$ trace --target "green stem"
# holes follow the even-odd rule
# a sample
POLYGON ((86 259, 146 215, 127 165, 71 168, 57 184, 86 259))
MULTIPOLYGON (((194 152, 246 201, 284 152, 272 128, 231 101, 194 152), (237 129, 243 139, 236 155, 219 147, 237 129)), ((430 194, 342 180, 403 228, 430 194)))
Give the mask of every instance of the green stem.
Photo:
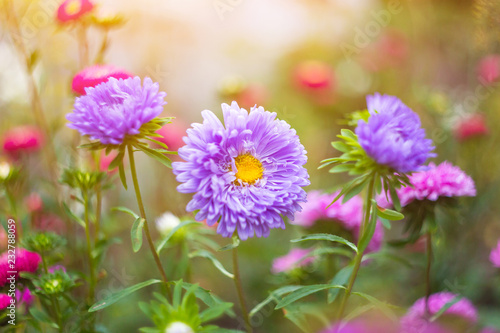
POLYGON ((426 238, 427 246, 427 255, 426 276, 426 289, 425 306, 426 312, 428 315, 430 314, 428 301, 431 294, 431 268, 433 251, 432 250, 432 235, 431 231, 427 231, 427 240, 426 238))
MULTIPOLYGON (((350 278, 347 289, 345 290, 340 306, 338 314, 338 321, 342 320, 348 300, 351 294, 363 257, 364 251, 358 251, 355 257, 353 271, 350 278)), ((364 219, 362 225, 359 236, 360 241, 363 237, 363 236, 366 231, 370 219, 372 204, 371 200, 374 196, 374 186, 376 178, 376 174, 374 174, 369 184, 365 205, 364 219)), ((358 243, 359 246, 359 240, 358 243)))
POLYGON ((252 333, 253 331, 250 321, 246 304, 243 291, 239 269, 237 247, 235 247, 232 251, 233 266, 234 276, 234 280, 239 300, 242 313, 245 323, 246 329, 248 333, 252 333))
POLYGON ((135 161, 133 153, 133 147, 130 145, 128 145, 128 154, 129 156, 131 173, 135 192, 141 216, 144 220, 144 226, 143 228, 145 232, 148 244, 158 269, 161 275, 165 285, 167 293, 170 298, 172 297, 170 289, 168 285, 168 280, 166 274, 152 240, 150 233, 145 211, 144 207, 137 177, 136 170, 135 161))
MULTIPOLYGON (((57 323, 59 327, 59 331, 63 333, 63 328, 62 324, 60 307, 59 302, 56 296, 52 295, 48 295, 52 305, 52 309, 49 308, 49 311, 54 318, 55 318, 57 323)), ((48 274, 48 267, 46 263, 45 256, 45 252, 41 251, 40 255, 42 260, 42 267, 45 274, 48 274)))
POLYGON ((88 195, 86 192, 84 195, 84 204, 85 212, 84 210, 85 229, 87 246, 86 251, 87 249, 87 253, 90 275, 89 292, 88 296, 89 304, 93 304, 95 297, 95 289, 96 281, 95 272, 94 261, 92 257, 92 244, 90 234, 90 230, 89 207, 89 202, 88 195))

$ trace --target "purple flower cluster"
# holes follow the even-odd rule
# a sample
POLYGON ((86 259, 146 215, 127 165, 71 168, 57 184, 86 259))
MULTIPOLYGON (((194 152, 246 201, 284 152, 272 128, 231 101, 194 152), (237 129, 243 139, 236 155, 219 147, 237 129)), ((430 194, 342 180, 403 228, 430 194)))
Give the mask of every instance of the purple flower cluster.
POLYGON ((146 77, 142 85, 139 77, 123 79, 110 78, 107 82, 99 84, 93 88, 86 88, 86 95, 76 98, 73 113, 68 114, 66 118, 71 122, 68 127, 78 130, 81 135, 87 135, 93 140, 98 140, 103 144, 117 145, 122 143, 126 136, 131 136, 139 134, 141 126, 160 115, 166 103, 164 99, 167 93, 159 91, 159 85, 146 77))
MULTIPOLYGON (((429 315, 432 316, 439 312, 446 304, 453 301, 458 296, 448 292, 440 292, 430 296, 428 302, 428 309, 429 313, 427 313, 425 297, 418 299, 408 311, 406 315, 400 321, 402 333, 433 332, 449 332, 436 322, 429 322, 429 315)), ((443 314, 443 316, 455 316, 470 324, 475 324, 478 319, 477 311, 472 303, 467 298, 462 298, 446 310, 443 314)))
POLYGON ((236 231, 241 239, 245 240, 249 237, 268 237, 271 228, 285 228, 282 215, 292 219, 295 212, 301 210, 300 203, 306 201, 306 192, 301 188, 310 184, 307 170, 303 166, 307 160, 306 152, 301 144, 295 131, 284 121, 276 119, 276 113, 267 112, 261 107, 255 107, 248 111, 239 107, 235 101, 232 105, 222 104, 224 124, 209 109, 202 112, 204 120, 203 124, 193 124, 184 140, 187 145, 179 149, 179 155, 185 162, 174 162, 173 168, 179 182, 178 191, 182 193, 195 193, 192 199, 187 206, 187 211, 197 211, 196 220, 201 221, 206 220, 209 226, 219 222, 217 232, 225 237, 229 237, 236 231))
MULTIPOLYGON (((308 193, 308 202, 303 205, 303 210, 296 214, 293 224, 300 225, 304 227, 312 227, 317 221, 324 220, 340 224, 342 228, 351 233, 354 239, 358 239, 363 217, 363 201, 361 197, 355 196, 345 203, 342 203, 343 196, 330 206, 330 205, 339 192, 328 194, 317 191, 312 191, 308 193)), ((378 251, 381 247, 384 235, 383 226, 377 222, 373 237, 367 247, 367 252, 378 251)))
POLYGON ((421 123, 418 115, 396 97, 387 95, 381 95, 377 93, 372 96, 367 96, 367 106, 370 116, 367 122, 360 120, 356 129, 356 133, 360 144, 367 154, 380 165, 388 166, 397 172, 402 173, 423 170, 423 165, 427 159, 437 155, 430 152, 434 149, 431 139, 426 139, 425 130, 421 127, 421 123))
MULTIPOLYGON (((448 162, 444 162, 437 166, 433 163, 429 163, 429 169, 424 171, 413 173, 409 178, 412 186, 402 187, 396 191, 403 207, 415 200, 426 200, 435 201, 442 197, 476 196, 475 184, 471 177, 469 176, 458 167, 454 166, 448 162)), ((379 197, 379 205, 386 207, 391 206, 391 202, 386 202, 385 194, 379 197)))

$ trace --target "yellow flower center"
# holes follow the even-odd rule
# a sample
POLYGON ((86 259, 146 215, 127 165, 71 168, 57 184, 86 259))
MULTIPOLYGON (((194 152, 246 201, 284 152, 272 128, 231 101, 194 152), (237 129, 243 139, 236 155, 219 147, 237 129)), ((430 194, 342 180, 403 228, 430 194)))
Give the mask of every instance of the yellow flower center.
POLYGON ((258 159, 253 156, 249 154, 245 154, 235 157, 235 163, 237 170, 235 175, 237 179, 234 183, 239 186, 239 182, 237 180, 242 180, 240 181, 244 183, 253 184, 259 179, 263 176, 263 172, 264 170, 262 164, 258 159))
POLYGON ((72 0, 74 1, 69 1, 66 6, 66 13, 69 15, 74 15, 80 12, 81 8, 81 1, 79 0, 72 0))

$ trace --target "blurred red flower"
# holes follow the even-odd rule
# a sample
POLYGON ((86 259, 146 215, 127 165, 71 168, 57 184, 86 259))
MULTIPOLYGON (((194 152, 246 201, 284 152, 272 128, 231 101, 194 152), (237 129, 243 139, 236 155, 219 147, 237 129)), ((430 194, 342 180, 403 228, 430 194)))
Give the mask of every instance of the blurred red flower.
POLYGON ((474 114, 468 117, 463 118, 459 121, 455 128, 455 134, 458 140, 462 141, 467 139, 471 137, 475 137, 485 135, 490 131, 487 126, 485 117, 480 114, 474 114))
POLYGON ((57 20, 62 23, 65 23, 71 21, 77 20, 84 15, 89 12, 93 10, 94 5, 91 1, 87 0, 66 0, 58 7, 57 14, 57 20))
POLYGON ((3 148, 6 153, 12 156, 16 157, 21 152, 28 152, 35 151, 39 149, 43 143, 43 136, 40 130, 35 127, 31 126, 20 126, 12 129, 6 132, 4 136, 3 144, 3 148))

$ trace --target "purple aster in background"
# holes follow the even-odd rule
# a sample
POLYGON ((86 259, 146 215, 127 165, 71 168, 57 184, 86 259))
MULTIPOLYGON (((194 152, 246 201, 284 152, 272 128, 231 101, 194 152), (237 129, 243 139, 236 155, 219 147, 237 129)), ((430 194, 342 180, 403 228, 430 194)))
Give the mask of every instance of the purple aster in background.
POLYGON ((358 137, 358 141, 367 154, 371 158, 380 165, 387 166, 400 173, 405 173, 422 170, 424 169, 423 165, 427 159, 437 155, 430 152, 434 149, 431 140, 426 138, 425 134, 425 130, 421 127, 421 123, 418 115, 396 97, 387 95, 381 95, 377 93, 372 96, 367 96, 367 106, 370 116, 367 122, 360 120, 355 131, 358 137))
POLYGON ((294 269, 301 267, 306 266, 314 262, 315 258, 307 256, 312 252, 312 249, 306 249, 296 248, 291 250, 288 254, 277 258, 273 260, 272 268, 271 270, 273 274, 277 274, 281 272, 288 272, 294 269))
POLYGON ((91 88, 85 88, 86 95, 76 98, 73 112, 66 116, 67 120, 71 122, 68 127, 78 130, 80 134, 89 136, 91 140, 98 140, 103 144, 117 145, 122 143, 126 137, 139 134, 142 126, 160 115, 166 103, 164 99, 167 93, 159 91, 159 85, 146 77, 142 85, 139 77, 123 79, 111 78, 106 82, 91 88))
MULTIPOLYGON (((474 181, 464 172, 458 167, 454 166, 448 162, 444 162, 437 166, 433 163, 428 164, 430 169, 414 173, 409 176, 410 182, 412 186, 402 187, 396 191, 403 207, 416 200, 425 200, 436 201, 441 197, 476 196, 476 191, 474 181)), ((386 197, 383 193, 378 199, 380 207, 390 207, 392 203, 386 201, 386 197)))
POLYGON ((202 112, 204 120, 203 124, 193 124, 183 141, 187 144, 179 149, 179 155, 185 162, 174 162, 172 166, 179 182, 178 191, 182 193, 195 193, 192 199, 187 206, 188 211, 197 211, 196 220, 201 221, 206 220, 209 226, 219 222, 217 232, 225 237, 230 237, 236 230, 242 241, 252 236, 267 237, 272 228, 286 228, 281 215, 293 219, 295 212, 301 210, 300 203, 306 201, 306 192, 301 188, 310 184, 308 172, 303 166, 307 160, 306 152, 300 142, 295 130, 286 122, 276 119, 276 113, 267 112, 261 107, 255 107, 248 111, 239 107, 234 101, 232 105, 222 104, 224 124, 209 109, 202 112))
POLYGON ((499 240, 496 247, 491 252, 489 258, 493 266, 500 268, 500 240, 499 240))
MULTIPOLYGON (((358 240, 363 217, 363 199, 359 196, 355 196, 345 203, 342 203, 343 196, 332 204, 333 199, 337 196, 339 192, 329 194, 318 191, 312 191, 308 193, 308 202, 303 205, 303 210, 296 214, 293 224, 300 225, 304 227, 312 227, 317 221, 330 221, 333 223, 337 223, 345 230, 349 232, 356 241, 358 240)), ((367 252, 378 251, 381 247, 384 235, 384 231, 381 224, 377 223, 373 237, 367 247, 367 252)))
MULTIPOLYGON (((408 333, 427 332, 427 329, 433 328, 432 332, 449 332, 444 328, 439 331, 440 326, 438 322, 430 322, 429 318, 436 314, 447 304, 454 301, 458 296, 449 292, 440 292, 429 296, 428 303, 428 314, 426 307, 426 301, 425 297, 418 299, 408 311, 406 315, 400 321, 402 333, 408 333)), ((441 317, 450 316, 457 319, 461 319, 465 325, 469 325, 471 326, 477 322, 478 318, 477 310, 471 302, 465 298, 461 298, 444 312, 441 317)))

